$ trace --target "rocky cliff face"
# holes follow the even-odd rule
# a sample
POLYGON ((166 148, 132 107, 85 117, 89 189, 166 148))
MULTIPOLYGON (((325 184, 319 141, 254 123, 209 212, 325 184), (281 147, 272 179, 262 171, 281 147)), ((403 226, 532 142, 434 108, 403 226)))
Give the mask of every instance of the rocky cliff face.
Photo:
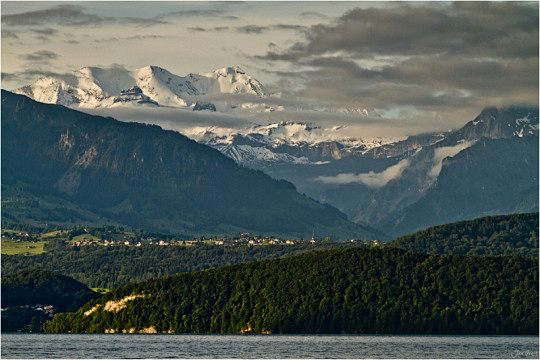
POLYGON ((496 139, 531 136, 538 136, 539 126, 539 122, 538 109, 523 107, 510 107, 506 108, 489 108, 482 111, 474 120, 469 122, 462 128, 452 134, 451 138, 467 141, 475 141, 481 138, 496 139))

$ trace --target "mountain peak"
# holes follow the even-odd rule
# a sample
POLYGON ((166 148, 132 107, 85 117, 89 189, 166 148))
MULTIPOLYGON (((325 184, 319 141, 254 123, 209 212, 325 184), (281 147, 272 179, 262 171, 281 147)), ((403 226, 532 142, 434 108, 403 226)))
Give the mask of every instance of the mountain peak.
POLYGON ((146 66, 145 66, 136 70, 135 71, 139 73, 151 75, 149 74, 155 74, 166 71, 168 71, 158 66, 154 65, 148 65, 146 66))
POLYGON ((14 90, 15 93, 22 94, 41 102, 58 104, 82 108, 91 108, 147 104, 180 107, 193 106, 196 102, 192 96, 215 94, 252 94, 263 98, 268 94, 260 82, 248 75, 238 66, 227 67, 208 73, 189 74, 185 77, 176 75, 165 69, 155 65, 148 65, 133 71, 120 67, 103 68, 87 66, 73 72, 71 76, 49 76, 41 79, 30 85, 14 90), (142 91, 137 97, 121 97, 122 101, 118 101, 118 97, 124 95, 127 90, 136 88, 142 91))
POLYGON ((473 134, 477 137, 483 136, 490 138, 508 138, 516 136, 521 137, 529 135, 538 135, 539 113, 537 107, 529 107, 511 106, 502 108, 492 107, 486 108, 472 121, 465 125, 461 131, 471 136, 473 134))
POLYGON ((243 70, 238 66, 233 66, 231 67, 227 67, 215 70, 214 73, 224 75, 224 76, 228 75, 239 74, 244 75, 246 74, 244 70, 243 70))

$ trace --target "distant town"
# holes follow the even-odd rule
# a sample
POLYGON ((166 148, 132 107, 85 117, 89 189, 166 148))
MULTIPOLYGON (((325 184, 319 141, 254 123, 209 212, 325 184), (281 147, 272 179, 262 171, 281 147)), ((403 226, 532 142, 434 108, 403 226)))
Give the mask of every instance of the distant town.
MULTIPOLYGON (((139 247, 144 245, 167 246, 194 246, 211 245, 227 247, 244 246, 287 245, 312 244, 324 241, 332 241, 330 237, 318 238, 314 232, 311 239, 283 239, 279 237, 256 235, 245 232, 235 236, 213 236, 209 237, 201 236, 192 238, 188 240, 172 235, 157 233, 152 233, 141 230, 126 230, 122 227, 107 226, 103 227, 76 227, 69 229, 44 230, 32 228, 27 231, 8 227, 2 229, 2 254, 16 254, 23 253, 28 256, 45 251, 53 244, 57 246, 77 247, 92 246, 132 246, 139 247)), ((355 239, 350 240, 366 246, 379 246, 379 240, 355 239)))

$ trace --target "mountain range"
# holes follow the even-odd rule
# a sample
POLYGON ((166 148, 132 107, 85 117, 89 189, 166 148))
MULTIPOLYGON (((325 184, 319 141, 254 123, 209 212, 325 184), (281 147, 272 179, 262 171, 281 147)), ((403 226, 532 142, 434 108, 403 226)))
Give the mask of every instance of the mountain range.
MULTIPOLYGON (((218 150, 241 165, 268 173, 271 177, 292 182, 298 191, 320 202, 336 207, 356 223, 382 229, 394 237, 429 226, 495 214, 538 211, 538 107, 513 106, 504 108, 487 108, 460 129, 439 133, 420 134, 403 138, 355 138, 347 136, 346 126, 325 127, 294 121, 252 122, 253 118, 259 119, 263 113, 300 110, 290 108, 274 94, 269 93, 261 83, 238 67, 223 68, 213 72, 178 76, 156 66, 148 66, 137 70, 84 68, 66 77, 47 77, 15 91, 39 101, 60 104, 80 109, 111 108, 141 106, 146 108, 173 107, 182 110, 208 111, 219 114, 243 113, 247 120, 239 127, 198 125, 185 127, 180 131, 188 137, 218 150)), ((375 110, 357 109, 316 109, 323 111, 347 111, 355 116, 377 115, 375 110)))
POLYGON ((331 237, 335 239, 374 237, 374 233, 348 221, 345 215, 329 205, 319 203, 298 193, 292 183, 275 180, 259 171, 251 170, 239 165, 216 150, 197 143, 176 132, 166 131, 155 125, 118 122, 111 118, 93 116, 58 105, 45 104, 2 90, 2 219, 9 221, 84 223, 117 223, 131 226, 190 235, 233 234, 246 231, 255 233, 310 238, 314 232, 320 237, 331 237))
POLYGON ((95 67, 86 67, 64 76, 48 76, 41 78, 33 84, 13 91, 41 102, 88 108, 109 107, 131 105, 144 105, 178 107, 195 106, 195 101, 190 100, 191 96, 227 93, 234 94, 250 94, 259 97, 267 96, 267 91, 259 82, 247 74, 238 66, 219 69, 211 73, 188 74, 184 77, 173 74, 165 69, 155 66, 148 66, 132 71, 121 68, 106 69, 95 67))
POLYGON ((538 211, 538 108, 524 107, 487 108, 461 128, 450 132, 417 135, 395 142, 377 138, 371 141, 346 139, 320 140, 318 133, 326 130, 305 124, 283 123, 254 127, 251 132, 220 136, 212 133, 210 129, 202 135, 194 138, 219 150, 239 163, 265 172, 278 179, 285 179, 295 184, 298 190, 322 202, 331 204, 345 213, 355 222, 382 229, 394 237, 413 232, 429 226, 490 215, 538 211))

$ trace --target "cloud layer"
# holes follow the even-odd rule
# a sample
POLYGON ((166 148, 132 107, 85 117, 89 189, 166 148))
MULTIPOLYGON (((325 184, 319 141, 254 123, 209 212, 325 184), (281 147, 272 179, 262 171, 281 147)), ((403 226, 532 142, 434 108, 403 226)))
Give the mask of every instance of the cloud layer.
POLYGON ((441 147, 434 149, 433 164, 434 164, 431 170, 428 172, 428 176, 434 178, 438 177, 442 169, 442 163, 445 158, 450 158, 455 156, 462 151, 469 147, 473 145, 473 142, 464 142, 454 146, 441 147))
POLYGON ((148 26, 168 23, 157 17, 147 18, 125 17, 118 17, 102 16, 94 14, 90 14, 85 11, 84 7, 77 5, 63 4, 46 9, 5 15, 2 16, 2 26, 37 26, 49 24, 53 24, 73 27, 90 26, 95 26, 114 23, 128 23, 148 26))
POLYGON ((273 66, 277 64, 288 65, 291 70, 288 75, 304 85, 293 90, 291 95, 334 104, 360 103, 363 107, 387 110, 408 106, 420 112, 435 112, 448 116, 458 107, 464 109, 480 109, 488 105, 499 106, 513 104, 538 104, 538 4, 509 2, 453 2, 449 3, 396 4, 387 7, 356 9, 347 12, 333 22, 315 25, 304 31, 305 39, 284 49, 273 49, 255 58, 273 66))
POLYGON ((357 125, 359 135, 368 124, 371 131, 386 137, 389 127, 404 135, 457 128, 473 118, 485 107, 512 105, 536 105, 538 101, 538 3, 514 2, 243 2, 81 2, 77 4, 37 2, 3 2, 2 7, 2 78, 5 89, 13 89, 34 82, 39 76, 68 73, 85 66, 106 67, 118 62, 128 68, 138 68, 151 64, 163 67, 176 74, 210 71, 227 66, 239 65, 273 92, 281 92, 278 102, 304 109, 330 109, 334 113, 282 112, 276 115, 280 120, 319 121, 331 125, 357 125), (368 109, 376 117, 335 116, 342 109, 368 109))
POLYGON ((356 174, 348 173, 343 173, 336 176, 320 176, 315 179, 315 181, 322 182, 328 184, 345 185, 343 184, 359 183, 363 184, 370 188, 379 188, 384 186, 391 180, 399 178, 405 169, 410 165, 410 161, 407 158, 394 165, 389 167, 383 171, 378 173, 371 171, 367 173, 356 174))

